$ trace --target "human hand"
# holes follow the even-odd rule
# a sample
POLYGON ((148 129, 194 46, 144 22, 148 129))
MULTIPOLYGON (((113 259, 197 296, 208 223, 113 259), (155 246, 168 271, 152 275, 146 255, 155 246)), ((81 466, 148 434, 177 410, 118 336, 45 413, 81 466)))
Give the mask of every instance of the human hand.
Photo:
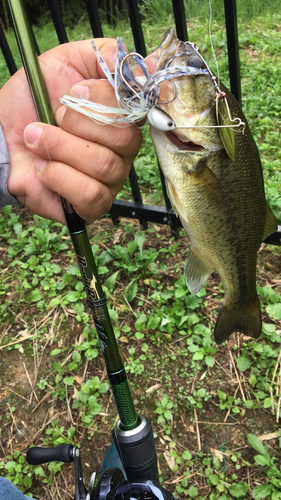
MULTIPOLYGON (((96 60, 90 41, 81 41, 61 45, 39 56, 40 64, 54 114, 59 127, 39 123, 23 68, 19 70, 5 85, 0 92, 0 116, 10 157, 10 173, 8 181, 8 189, 21 203, 38 215, 65 223, 65 219, 59 195, 68 200, 79 215, 89 223, 104 214, 109 210, 116 195, 126 180, 133 160, 141 144, 141 133, 134 127, 119 128, 108 125, 98 125, 86 117, 60 104, 59 98, 66 94, 74 96, 81 95, 89 100, 116 107, 116 102, 113 89, 104 76, 96 60)), ((116 42, 110 39, 94 40, 112 72, 113 71, 116 42)))

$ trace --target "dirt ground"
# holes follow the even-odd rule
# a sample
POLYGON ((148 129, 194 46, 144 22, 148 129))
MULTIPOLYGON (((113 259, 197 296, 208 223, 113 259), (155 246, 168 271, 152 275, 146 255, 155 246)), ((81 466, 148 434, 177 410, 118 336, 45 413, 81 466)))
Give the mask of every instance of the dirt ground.
MULTIPOLYGON (((237 371, 232 347, 238 343, 241 352, 243 341, 236 336, 217 348, 213 368, 203 365, 201 370, 194 372, 191 368, 191 359, 180 356, 182 337, 176 336, 159 343, 149 343, 150 358, 145 361, 146 375, 128 374, 137 412, 149 418, 157 435, 156 442, 160 472, 166 486, 171 492, 182 479, 184 472, 182 466, 174 473, 175 460, 168 455, 174 442, 178 453, 189 450, 195 458, 190 468, 190 477, 202 496, 208 494, 210 490, 205 478, 199 469, 200 456, 218 455, 229 477, 233 474, 250 482, 257 472, 245 464, 252 463, 256 452, 247 444, 247 434, 268 435, 266 443, 273 451, 277 450, 276 433, 279 427, 270 408, 248 409, 237 414, 220 410, 217 389, 242 400, 251 397, 247 374, 237 371), (170 435, 157 422, 155 403, 161 394, 166 394, 178 409, 173 414, 170 435), (186 395, 203 386, 211 396, 209 400, 203 401, 202 408, 190 409, 177 394, 183 385, 186 395), (231 461, 228 450, 237 455, 240 468, 236 467, 237 461, 231 461)), ((54 397, 53 393, 52 362, 51 351, 58 346, 69 347, 81 336, 81 325, 76 322, 74 314, 66 309, 67 320, 61 320, 61 311, 55 308, 48 317, 37 319, 38 313, 35 305, 20 304, 11 330, 7 324, 1 333, 1 339, 9 337, 10 346, 1 344, 0 383, 0 414, 2 418, 0 434, 0 461, 18 449, 24 455, 30 445, 41 445, 46 436, 52 436, 53 422, 58 427, 64 427, 64 437, 69 427, 75 427, 75 441, 81 445, 85 476, 87 484, 92 472, 99 471, 104 455, 111 442, 111 431, 117 418, 112 395, 109 391, 101 397, 102 410, 90 427, 85 427, 72 409, 73 387, 65 386, 66 398, 54 397), (30 339, 44 324, 46 328, 45 340, 30 339), (33 329, 28 334, 24 333, 27 318, 33 318, 33 329), (43 390, 36 384, 45 376, 47 382, 43 390), (20 348, 11 349, 14 341, 20 343, 20 348)), ((64 465, 61 473, 54 477, 53 486, 39 479, 33 483, 32 492, 37 499, 54 500, 73 498, 73 476, 72 465, 64 465)), ((272 252, 270 248, 264 246, 259 254, 258 281, 261 285, 270 284, 281 292, 281 269, 280 254, 272 252)), ((214 323, 220 305, 219 280, 218 275, 212 275, 208 283, 204 314, 214 323)), ((106 378, 102 354, 92 361, 86 360, 76 379, 76 387, 96 375, 104 382, 106 378)), ((169 245, 170 231, 168 227, 157 227, 155 233, 149 233, 149 245, 157 249, 161 245, 169 245), (159 236, 166 236, 165 244, 159 236)), ((141 343, 130 337, 128 342, 120 340, 119 344, 125 363, 129 361, 129 347, 141 350, 141 343)), ((135 320, 133 310, 137 304, 131 303, 132 315, 125 310, 122 318, 122 303, 119 308, 120 319, 133 333, 135 320)), ((186 238, 181 238, 176 257, 169 263, 171 270, 176 261, 183 261, 186 250, 186 238)), ((111 222, 105 219, 95 226, 95 233, 113 230, 111 222)), ((1 243, 4 268, 8 268, 10 262, 1 243)), ((68 256, 58 255, 55 260, 61 265, 68 263, 68 256)), ((18 296, 12 285, 8 293, 17 304, 18 296)), ((176 277, 162 275, 161 279, 172 285, 176 277)))

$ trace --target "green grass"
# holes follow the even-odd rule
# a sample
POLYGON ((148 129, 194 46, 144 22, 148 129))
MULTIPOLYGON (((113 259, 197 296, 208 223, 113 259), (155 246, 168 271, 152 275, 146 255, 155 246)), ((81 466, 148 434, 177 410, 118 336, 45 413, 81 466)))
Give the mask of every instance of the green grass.
MULTIPOLYGON (((185 11, 187 20, 195 18, 204 23, 209 19, 210 5, 211 2, 212 13, 213 19, 220 22, 224 22, 224 2, 220 0, 202 0, 199 2, 196 0, 184 0, 185 11)), ((159 22, 168 21, 173 22, 173 15, 172 2, 169 0, 143 0, 141 3, 140 9, 147 23, 152 25, 159 24, 159 22)), ((247 2, 240 0, 236 0, 237 10, 237 16, 241 23, 263 15, 265 12, 271 15, 278 12, 279 5, 278 0, 275 0, 267 4, 262 0, 247 0, 247 2)))

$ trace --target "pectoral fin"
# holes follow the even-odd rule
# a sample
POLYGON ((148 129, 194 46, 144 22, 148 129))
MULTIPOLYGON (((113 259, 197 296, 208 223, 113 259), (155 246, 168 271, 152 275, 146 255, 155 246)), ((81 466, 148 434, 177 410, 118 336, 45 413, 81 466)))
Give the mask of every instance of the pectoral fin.
MULTIPOLYGON (((223 199, 223 193, 222 188, 216 176, 206 165, 204 160, 200 160, 194 170, 187 171, 186 174, 189 178, 189 182, 186 183, 186 195, 188 198, 188 189, 193 190, 193 197, 197 195, 198 203, 207 201, 212 207, 215 206, 221 208, 224 202, 223 199)), ((188 215, 184 204, 180 201, 176 187, 170 179, 165 177, 167 192, 173 208, 176 215, 181 217, 186 221, 188 221, 188 215)))
POLYGON ((173 209, 176 215, 178 216, 180 215, 185 218, 185 216, 183 213, 182 206, 180 202, 178 197, 177 192, 173 184, 170 180, 170 179, 166 177, 165 179, 167 192, 168 195, 173 209))
POLYGON ((200 289, 207 280, 213 270, 210 265, 205 263, 201 256, 193 250, 191 250, 187 257, 185 269, 184 275, 185 273, 186 284, 191 294, 195 295, 200 289))
POLYGON ((204 160, 200 160, 197 164, 196 169, 189 172, 193 182, 197 189, 198 193, 198 201, 202 200, 200 199, 207 200, 211 206, 221 207, 223 204, 223 193, 222 188, 219 181, 214 173, 209 169, 204 160))
POLYGON ((273 213, 267 204, 266 209, 266 217, 264 231, 263 236, 263 240, 273 233, 273 232, 277 231, 277 227, 278 228, 276 219, 273 213))

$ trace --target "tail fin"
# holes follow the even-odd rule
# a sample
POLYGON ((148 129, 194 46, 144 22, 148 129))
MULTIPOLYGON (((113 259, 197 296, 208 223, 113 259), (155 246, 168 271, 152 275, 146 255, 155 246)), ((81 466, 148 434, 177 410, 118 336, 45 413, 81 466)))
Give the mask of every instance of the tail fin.
POLYGON ((260 336, 262 328, 262 324, 260 304, 257 294, 251 303, 244 306, 232 306, 222 305, 219 314, 215 328, 214 333, 215 342, 219 345, 229 338, 232 333, 239 332, 251 337, 257 338, 260 336))

